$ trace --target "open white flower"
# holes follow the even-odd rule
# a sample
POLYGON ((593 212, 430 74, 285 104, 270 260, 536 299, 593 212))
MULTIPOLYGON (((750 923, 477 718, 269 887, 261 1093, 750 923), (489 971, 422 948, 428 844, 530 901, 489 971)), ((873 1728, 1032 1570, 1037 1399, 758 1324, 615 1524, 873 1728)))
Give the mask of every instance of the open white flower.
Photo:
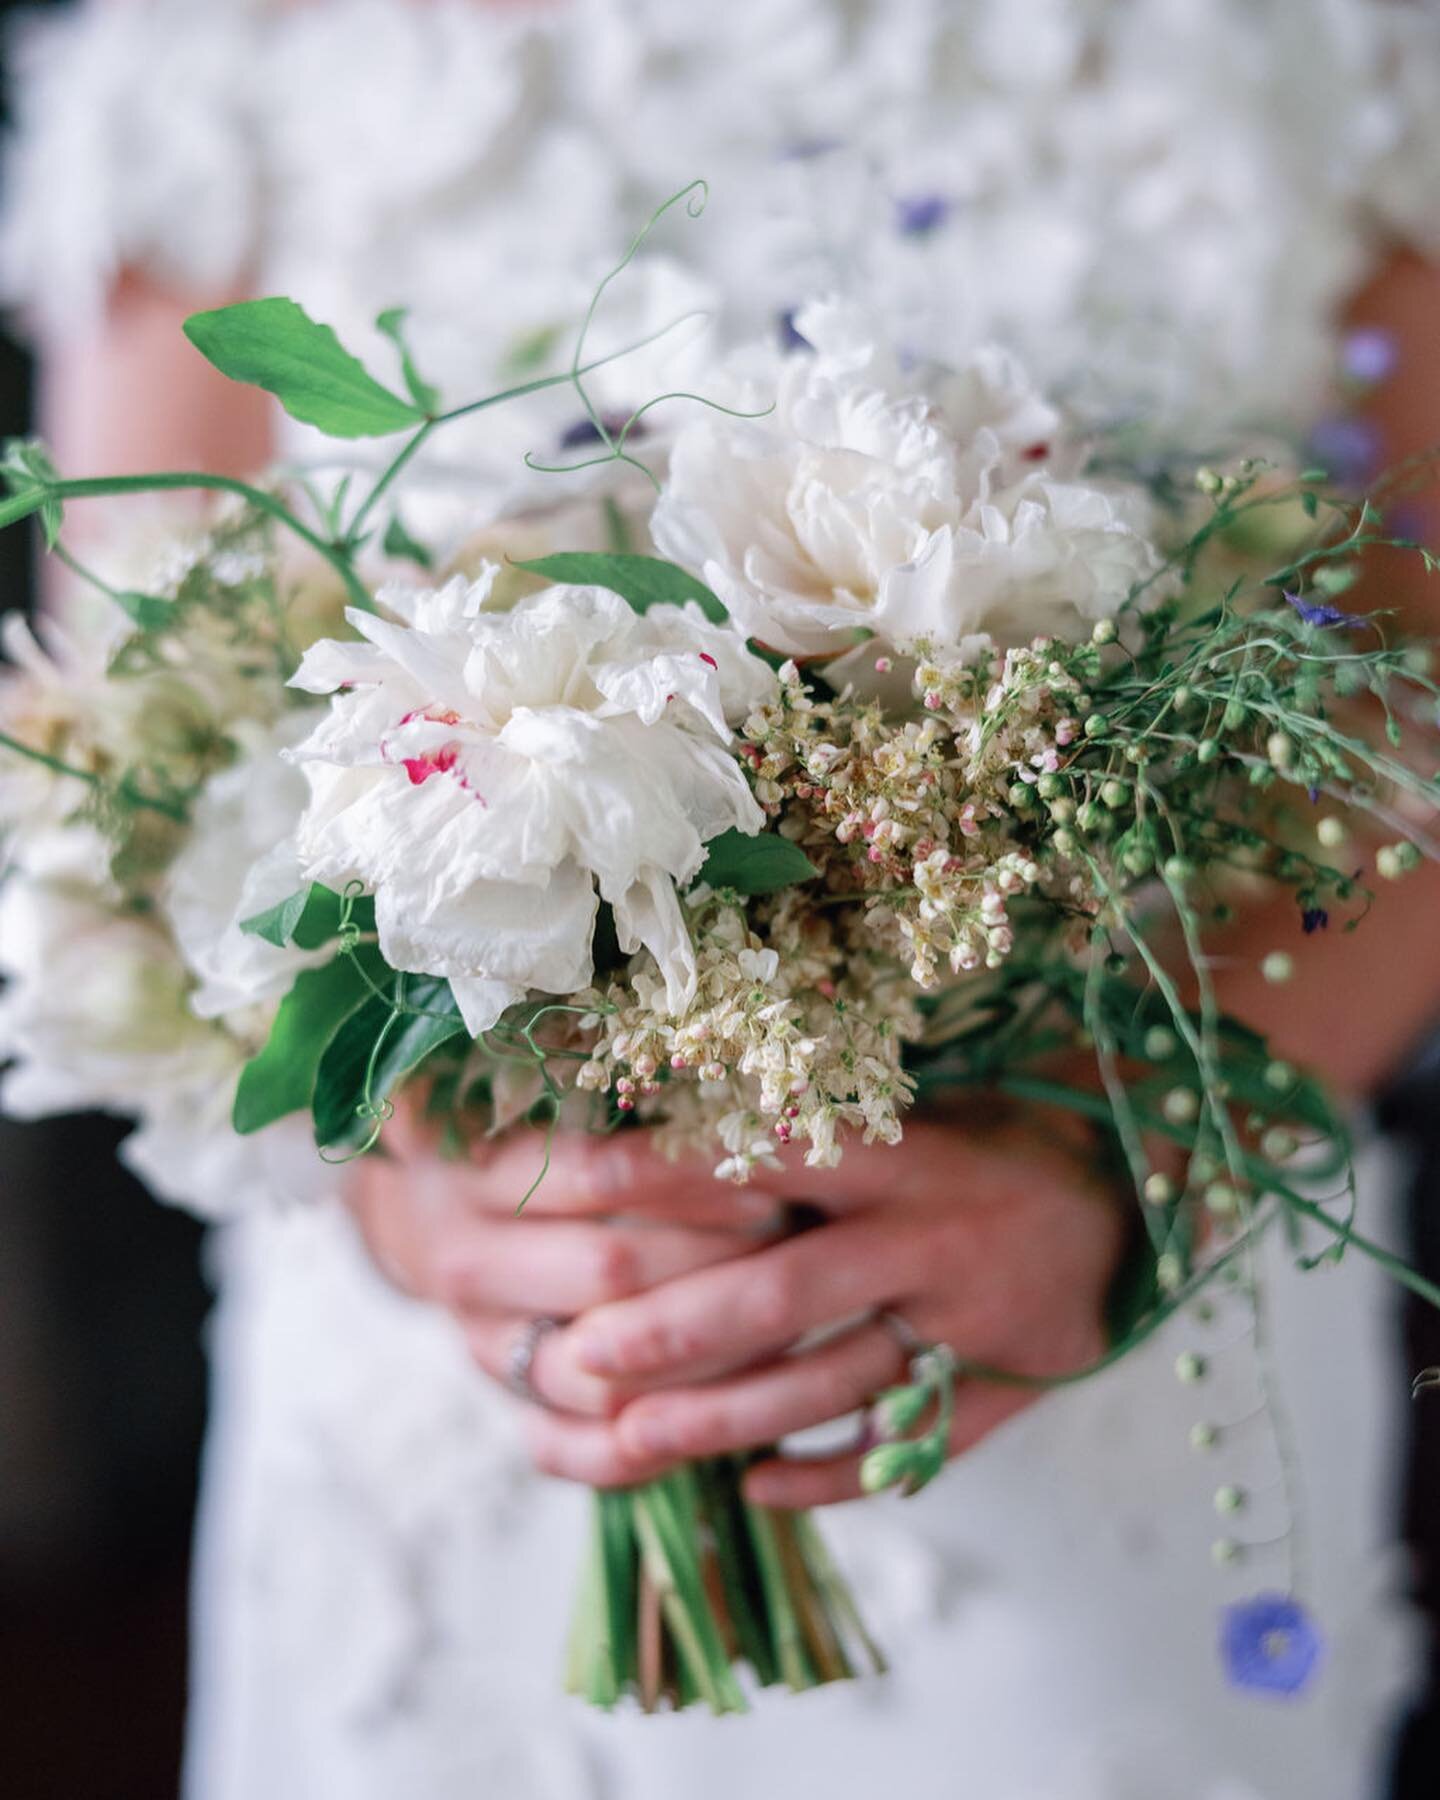
POLYGON ((189 1005, 198 1018, 215 1018, 283 996, 300 971, 333 953, 280 948, 242 929, 242 922, 287 899, 302 884, 294 833, 309 794, 303 774, 282 758, 281 751, 294 745, 315 724, 316 710, 308 708, 271 727, 243 724, 235 732, 244 752, 236 763, 210 779, 194 804, 189 835, 169 871, 160 901, 181 955, 196 983, 189 1005))
POLYGON ((612 905, 622 949, 649 948, 664 973, 671 1007, 683 1004, 694 981, 694 957, 674 891, 703 864, 705 842, 729 828, 756 833, 765 820, 728 745, 730 726, 772 691, 774 677, 732 631, 709 624, 697 607, 654 606, 644 617, 601 588, 551 587, 501 614, 482 611, 495 571, 470 586, 458 578, 437 591, 387 590, 380 599, 393 618, 354 612, 349 617, 367 643, 320 642, 306 655, 294 683, 312 692, 337 692, 329 716, 293 754, 306 767, 312 794, 298 834, 303 872, 338 888, 355 879, 374 891, 381 950, 395 968, 448 977, 470 1030, 478 1035, 532 988, 568 995, 589 983, 597 895, 612 905))
POLYGON ((902 649, 924 639, 934 646, 954 646, 979 630, 1007 643, 1115 612, 1135 582, 1157 567, 1156 553, 1141 532, 1147 508, 1140 492, 1084 481, 1074 473, 1075 455, 1056 446, 1060 418, 1006 351, 984 347, 924 393, 914 391, 892 359, 876 348, 849 310, 826 302, 803 311, 797 329, 817 349, 788 359, 779 373, 776 409, 761 420, 704 417, 679 432, 652 531, 662 552, 703 574, 747 633, 790 654, 833 655, 869 633, 902 649))

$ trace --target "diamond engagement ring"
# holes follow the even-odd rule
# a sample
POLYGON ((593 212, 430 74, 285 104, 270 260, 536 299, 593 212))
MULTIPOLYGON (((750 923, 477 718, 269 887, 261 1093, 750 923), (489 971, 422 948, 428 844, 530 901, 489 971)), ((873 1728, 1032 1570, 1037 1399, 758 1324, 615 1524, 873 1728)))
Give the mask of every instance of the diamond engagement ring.
POLYGON ((535 1405, 545 1406, 546 1402, 536 1390, 531 1379, 533 1366, 541 1341, 551 1332, 560 1328, 562 1321, 550 1316, 540 1315, 527 1320, 519 1329, 508 1350, 506 1360, 506 1377, 509 1388, 520 1398, 535 1405))

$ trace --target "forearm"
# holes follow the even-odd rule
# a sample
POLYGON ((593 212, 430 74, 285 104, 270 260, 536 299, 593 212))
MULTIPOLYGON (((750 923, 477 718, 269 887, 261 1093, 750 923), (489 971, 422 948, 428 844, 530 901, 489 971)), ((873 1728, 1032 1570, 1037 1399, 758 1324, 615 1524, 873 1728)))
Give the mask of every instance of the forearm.
POLYGON ((88 338, 52 340, 43 346, 40 411, 41 427, 65 475, 123 474, 192 466, 223 474, 250 475, 266 466, 272 448, 270 400, 261 390, 227 381, 192 348, 182 333, 183 320, 194 310, 240 297, 174 294, 138 275, 126 275, 115 287, 102 327, 88 338))
MULTIPOLYGON (((1393 883, 1375 875, 1375 854, 1383 838, 1357 832, 1350 842, 1325 858, 1357 870, 1376 895, 1374 906, 1352 933, 1339 918, 1306 937, 1288 894, 1246 907, 1233 929, 1215 941, 1217 996, 1223 1008, 1269 1035, 1278 1054, 1316 1070, 1343 1095, 1359 1098, 1375 1093, 1440 1015, 1440 868, 1428 864, 1393 883), (1278 949, 1293 958, 1294 977, 1279 986, 1263 978, 1261 960, 1278 949)), ((1440 270, 1403 255, 1386 265, 1355 299, 1350 325, 1384 331, 1396 342, 1397 368, 1361 409, 1379 431, 1384 463, 1392 468, 1440 443, 1440 351, 1432 328, 1440 302, 1440 270)), ((1373 561, 1355 605, 1394 615, 1397 629, 1432 638, 1440 612, 1440 589, 1414 553, 1387 552, 1373 561)), ((1440 538, 1440 493, 1432 467, 1422 470, 1395 524, 1433 544, 1440 538)))

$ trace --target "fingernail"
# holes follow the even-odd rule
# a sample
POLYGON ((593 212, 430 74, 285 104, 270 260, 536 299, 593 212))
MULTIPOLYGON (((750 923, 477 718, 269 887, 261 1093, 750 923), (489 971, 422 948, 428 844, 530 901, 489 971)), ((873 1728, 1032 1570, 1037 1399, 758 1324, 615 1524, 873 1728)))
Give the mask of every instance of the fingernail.
POLYGON ((671 1432, 661 1419, 643 1416, 626 1422, 624 1429, 626 1436, 639 1451, 647 1455, 662 1456, 671 1453, 674 1447, 671 1432))
POLYGON ((608 1374, 616 1371, 617 1365, 612 1346, 608 1340, 599 1336, 580 1336, 575 1345, 575 1355, 580 1364, 591 1373, 608 1374))

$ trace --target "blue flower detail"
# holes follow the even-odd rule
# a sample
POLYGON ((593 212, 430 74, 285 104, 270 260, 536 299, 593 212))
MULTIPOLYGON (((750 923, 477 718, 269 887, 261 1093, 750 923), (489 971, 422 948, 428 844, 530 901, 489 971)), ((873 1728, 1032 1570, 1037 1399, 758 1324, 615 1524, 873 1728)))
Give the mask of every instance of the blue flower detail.
POLYGON ((927 193, 897 199, 895 203, 896 228, 903 237, 924 237, 930 235, 944 223, 953 207, 950 199, 940 193, 927 193))
POLYGON ((1316 907, 1303 909, 1302 916, 1302 927, 1305 934, 1309 935, 1317 931, 1328 927, 1329 917, 1328 913, 1324 908, 1316 907))
MULTIPOLYGON (((585 417, 576 421, 564 430, 559 439, 559 447, 564 450, 575 449, 603 442, 601 432, 591 418, 585 417)), ((612 438, 618 438, 628 422, 628 415, 601 415, 606 430, 612 438)), ((643 420, 635 423, 630 429, 627 441, 633 441, 645 436, 646 426, 643 420)))
POLYGON ((1342 364, 1345 374, 1355 381, 1368 385, 1378 384, 1394 372, 1399 359, 1397 341, 1393 333, 1377 327, 1358 328, 1347 335, 1342 346, 1342 364))
POLYGON ((1350 415, 1338 415, 1318 422, 1310 434, 1309 452, 1313 459, 1326 468, 1346 488, 1362 488, 1377 475, 1383 459, 1384 447, 1379 428, 1369 420, 1350 415))
POLYGON ((845 139, 834 136, 817 135, 792 140, 785 144, 780 152, 781 160, 805 162, 819 159, 833 154, 844 147, 845 139))
POLYGON ((788 309, 779 314, 777 322, 782 351, 809 350, 813 348, 811 344, 796 327, 797 309, 788 309))
POLYGON ((1301 1693, 1311 1682, 1322 1656, 1322 1639, 1311 1617, 1299 1603, 1287 1595, 1274 1593, 1258 1595, 1223 1609, 1219 1646, 1227 1678, 1235 1688, 1289 1695, 1301 1693))
POLYGON ((1315 627, 1326 627, 1340 629, 1358 629, 1365 623, 1364 619, 1321 601, 1313 601, 1285 589, 1284 598, 1293 608, 1305 624, 1315 627))

